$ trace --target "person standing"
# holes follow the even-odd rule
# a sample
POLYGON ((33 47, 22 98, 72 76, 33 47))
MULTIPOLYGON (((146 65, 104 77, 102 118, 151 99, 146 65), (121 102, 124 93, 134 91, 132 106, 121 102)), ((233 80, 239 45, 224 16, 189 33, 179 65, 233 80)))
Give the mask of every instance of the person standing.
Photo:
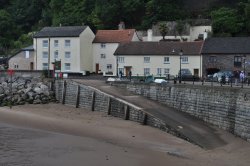
POLYGON ((245 76, 245 75, 243 71, 241 71, 240 76, 240 80, 243 84, 245 76))
POLYGON ((240 74, 238 70, 236 70, 234 74, 235 82, 235 86, 238 86, 238 82, 240 77, 240 74))

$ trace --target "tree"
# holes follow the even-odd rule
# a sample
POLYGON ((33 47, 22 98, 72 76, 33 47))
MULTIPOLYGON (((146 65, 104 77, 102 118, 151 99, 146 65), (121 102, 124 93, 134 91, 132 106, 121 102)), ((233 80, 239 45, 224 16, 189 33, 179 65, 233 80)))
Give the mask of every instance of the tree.
POLYGON ((234 36, 238 33, 239 33, 243 26, 243 23, 239 21, 240 19, 238 18, 237 11, 234 9, 222 7, 222 8, 219 9, 211 12, 212 23, 213 29, 213 34, 217 35, 228 36, 234 36))
POLYGON ((169 29, 168 28, 166 24, 167 23, 160 23, 159 26, 159 30, 163 38, 163 42, 165 39, 166 34, 167 35, 169 29))
POLYGON ((181 20, 178 20, 175 28, 177 32, 183 41, 182 36, 185 29, 185 22, 181 20))
POLYGON ((13 41, 12 31, 14 30, 14 24, 10 14, 5 10, 0 10, 0 53, 3 54, 8 54, 8 52, 12 45, 13 41))

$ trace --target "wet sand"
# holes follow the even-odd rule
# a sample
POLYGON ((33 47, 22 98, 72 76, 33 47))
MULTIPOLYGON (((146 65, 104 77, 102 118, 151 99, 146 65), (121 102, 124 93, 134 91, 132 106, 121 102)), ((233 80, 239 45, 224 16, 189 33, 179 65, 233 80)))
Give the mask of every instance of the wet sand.
POLYGON ((213 165, 228 166, 248 166, 250 162, 249 153, 250 155, 250 144, 228 133, 222 136, 229 140, 226 146, 211 150, 206 150, 154 128, 136 123, 108 116, 104 113, 87 111, 82 109, 78 109, 58 104, 50 104, 46 105, 32 105, 16 106, 11 109, 7 107, 0 108, 0 166, 16 165, 35 166, 66 166, 70 165, 79 166, 100 166, 98 165, 109 166, 115 165, 124 166, 150 166, 154 165, 161 166, 169 165, 180 166, 184 165, 191 166, 209 166, 213 165))

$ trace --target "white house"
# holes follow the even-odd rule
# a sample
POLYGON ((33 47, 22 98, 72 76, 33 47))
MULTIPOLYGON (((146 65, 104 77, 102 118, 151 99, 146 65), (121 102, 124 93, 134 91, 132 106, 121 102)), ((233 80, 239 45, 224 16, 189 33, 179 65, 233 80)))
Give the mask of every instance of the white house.
POLYGON ((117 66, 118 70, 123 72, 127 77, 130 70, 133 76, 142 76, 153 75, 159 77, 166 77, 168 74, 174 76, 178 75, 179 71, 185 69, 190 70, 192 74, 201 77, 202 65, 202 58, 200 52, 204 41, 199 41, 195 42, 133 42, 122 44, 118 47, 114 54, 117 58, 117 66))
POLYGON ((122 29, 118 30, 98 30, 96 34, 95 38, 93 42, 93 69, 91 69, 97 73, 103 73, 103 75, 110 75, 114 76, 117 75, 116 66, 116 59, 114 55, 114 53, 120 43, 127 43, 133 41, 139 41, 139 39, 136 33, 135 29, 122 29))
POLYGON ((62 27, 46 27, 41 30, 34 35, 34 51, 35 49, 34 65, 36 70, 53 70, 53 62, 61 60, 61 72, 66 74, 75 73, 86 73, 86 71, 92 72, 93 67, 92 66, 93 62, 92 55, 92 42, 95 36, 91 29, 87 26, 64 26, 62 27))
MULTIPOLYGON (((183 30, 181 36, 177 31, 177 25, 178 23, 174 21, 172 22, 161 22, 165 24, 166 24, 168 28, 168 32, 166 36, 165 35, 165 39, 175 41, 183 41, 181 40, 189 41, 204 40, 206 39, 209 32, 212 32, 211 20, 201 19, 196 19, 198 20, 193 20, 192 19, 191 24, 187 22, 183 25, 183 30)), ((162 36, 159 29, 160 23, 157 24, 152 26, 152 29, 148 29, 147 32, 143 32, 142 37, 143 41, 158 41, 162 40, 162 36)))

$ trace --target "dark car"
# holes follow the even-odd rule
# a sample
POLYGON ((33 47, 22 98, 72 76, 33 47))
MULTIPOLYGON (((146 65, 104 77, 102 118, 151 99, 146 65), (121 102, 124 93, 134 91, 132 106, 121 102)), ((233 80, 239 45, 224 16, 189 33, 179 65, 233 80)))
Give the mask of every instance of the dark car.
MULTIPOLYGON (((186 81, 198 81, 199 79, 199 77, 194 75, 192 75, 191 71, 188 69, 181 69, 181 80, 186 81)), ((179 70, 178 77, 179 79, 180 73, 180 72, 179 70)))

